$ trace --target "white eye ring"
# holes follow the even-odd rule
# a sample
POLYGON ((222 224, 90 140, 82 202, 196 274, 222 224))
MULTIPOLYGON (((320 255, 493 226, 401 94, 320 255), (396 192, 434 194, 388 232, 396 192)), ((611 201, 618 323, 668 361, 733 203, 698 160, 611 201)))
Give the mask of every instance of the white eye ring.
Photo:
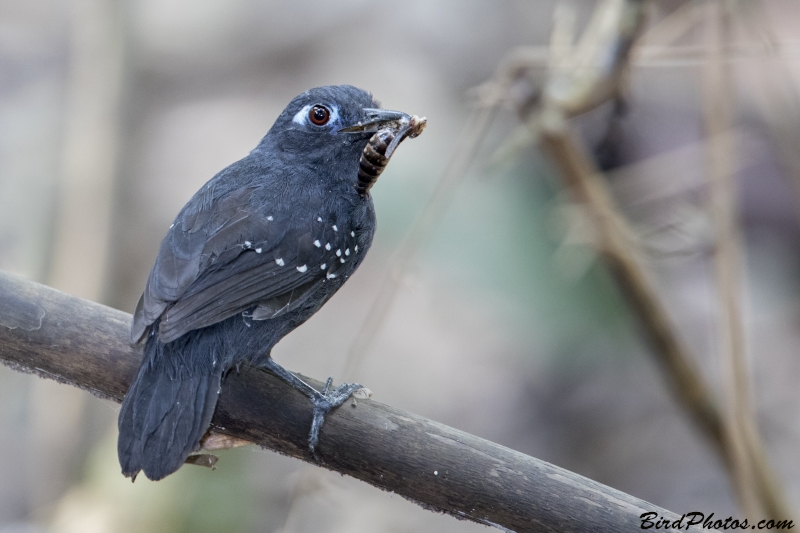
MULTIPOLYGON (((324 105, 316 103, 314 104, 310 104, 305 106, 295 114, 292 121, 300 125, 309 125, 308 116, 310 109, 316 105, 324 105)), ((339 117, 338 108, 337 106, 329 105, 324 106, 330 110, 330 117, 327 124, 332 124, 338 122, 339 117)))

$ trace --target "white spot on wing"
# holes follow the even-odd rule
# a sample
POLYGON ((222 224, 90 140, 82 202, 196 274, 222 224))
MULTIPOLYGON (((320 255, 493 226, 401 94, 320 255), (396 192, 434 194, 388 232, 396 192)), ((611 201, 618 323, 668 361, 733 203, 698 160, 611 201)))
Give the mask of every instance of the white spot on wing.
POLYGON ((284 266, 285 263, 283 259, 281 258, 277 258, 275 261, 278 266, 284 266))
POLYGON ((313 243, 316 247, 320 247, 321 245, 321 244, 319 240, 315 240, 313 243))
POLYGON ((336 233, 338 230, 338 229, 337 225, 333 225, 332 228, 336 233))
POLYGON ((297 271, 302 273, 307 271, 307 265, 304 265, 296 267, 297 271))
POLYGON ((318 217, 317 220, 318 222, 322 222, 322 218, 320 217, 318 217))
POLYGON ((350 233, 351 237, 355 237, 355 235, 354 231, 351 231, 350 233))
POLYGON ((260 254, 262 252, 262 248, 257 248, 255 249, 256 253, 260 254))
POLYGON ((268 222, 269 221, 273 221, 274 220, 273 215, 272 217, 271 215, 267 217, 268 222))
POLYGON ((358 245, 355 245, 354 249, 357 253, 358 249, 358 245))
POLYGON ((340 262, 343 263, 345 263, 345 259, 344 258, 340 258, 340 262))
POLYGON ((327 266, 326 263, 324 263, 320 265, 320 268, 323 270, 325 270, 327 266))
POLYGON ((331 250, 331 246, 330 243, 326 243, 325 248, 327 250, 331 250))
POLYGON ((348 256, 350 255, 350 250, 348 247, 345 251, 345 255, 348 256))
POLYGON ((327 279, 332 279, 336 277, 336 274, 329 273, 325 275, 327 279))
POLYGON ((251 246, 251 242, 249 241, 245 241, 244 244, 244 246, 249 248, 251 246))
POLYGON ((336 254, 337 257, 339 257, 343 254, 342 253, 341 249, 337 249, 336 254))

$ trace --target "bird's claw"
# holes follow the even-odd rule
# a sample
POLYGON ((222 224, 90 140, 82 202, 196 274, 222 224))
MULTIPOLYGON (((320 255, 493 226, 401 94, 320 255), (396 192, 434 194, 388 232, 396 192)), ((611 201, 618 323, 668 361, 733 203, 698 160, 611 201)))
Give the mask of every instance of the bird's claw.
POLYGON ((331 391, 332 378, 329 377, 323 390, 310 399, 314 407, 312 424, 309 436, 309 450, 315 458, 318 458, 315 449, 319 439, 319 433, 324 421, 324 416, 334 408, 339 406, 343 403, 357 390, 361 388, 361 385, 356 383, 345 383, 331 391))

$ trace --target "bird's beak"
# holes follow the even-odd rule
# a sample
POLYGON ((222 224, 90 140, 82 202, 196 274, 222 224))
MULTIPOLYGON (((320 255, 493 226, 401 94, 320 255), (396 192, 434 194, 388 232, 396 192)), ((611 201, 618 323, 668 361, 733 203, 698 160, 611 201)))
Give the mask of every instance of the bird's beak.
POLYGON ((373 132, 378 130, 383 126, 394 122, 399 123, 408 123, 411 117, 403 112, 373 108, 364 108, 364 119, 356 124, 339 130, 339 133, 364 132, 373 132))

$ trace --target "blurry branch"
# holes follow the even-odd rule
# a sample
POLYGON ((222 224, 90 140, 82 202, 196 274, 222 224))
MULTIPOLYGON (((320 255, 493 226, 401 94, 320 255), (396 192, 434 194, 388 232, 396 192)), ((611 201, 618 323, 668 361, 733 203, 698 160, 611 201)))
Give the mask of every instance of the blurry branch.
POLYGON ((623 85, 622 80, 628 69, 628 57, 635 40, 643 30, 648 3, 644 0, 602 0, 595 8, 593 15, 575 47, 566 55, 561 51, 565 46, 559 21, 574 18, 562 15, 556 19, 551 43, 554 53, 551 57, 546 88, 546 98, 550 106, 557 107, 564 116, 569 117, 583 113, 618 95, 623 85))
POLYGON ((719 324, 720 356, 722 361, 724 389, 727 409, 726 429, 732 456, 732 483, 741 507, 749 519, 753 519, 762 512, 756 499, 755 477, 746 444, 745 427, 751 424, 752 418, 742 316, 740 287, 741 279, 740 265, 741 255, 736 217, 736 197, 734 176, 732 170, 734 163, 733 145, 729 137, 721 135, 732 127, 732 95, 730 89, 731 75, 723 60, 723 44, 728 30, 720 3, 715 0, 706 3, 707 15, 706 19, 708 46, 710 59, 703 71, 703 106, 706 134, 715 139, 708 145, 707 152, 711 211, 716 239, 714 258, 720 310, 719 324))
MULTIPOLYGON (((212 423, 214 432, 246 440, 276 451, 354 477, 387 491, 395 492, 425 508, 509 531, 526 532, 640 531, 642 513, 654 512, 671 523, 677 515, 558 467, 404 411, 368 399, 346 404, 327 415, 318 449, 319 463, 308 453, 307 436, 312 414, 308 400, 277 377, 249 366, 225 379, 212 423)), ((0 361, 11 368, 79 387, 100 397, 120 402, 137 370, 141 355, 140 350, 127 344, 130 315, 0 272, 0 361)))
POLYGON ((720 305, 719 336, 727 409, 727 431, 733 457, 733 474, 734 487, 743 509, 750 517, 763 516, 789 516, 787 506, 771 471, 768 467, 763 444, 757 431, 751 397, 751 384, 746 353, 741 291, 742 277, 742 253, 737 221, 737 200, 734 167, 735 149, 731 136, 722 135, 733 127, 733 88, 730 70, 724 59, 724 45, 730 34, 730 24, 721 2, 716 0, 707 3, 707 17, 708 43, 710 60, 703 71, 703 105, 706 133, 714 140, 708 144, 711 212, 716 234, 715 266, 720 305))
MULTIPOLYGON (((738 229, 736 225, 736 199, 734 178, 730 175, 733 164, 733 145, 719 138, 707 148, 710 183, 712 219, 714 223, 716 238, 715 263, 721 314, 719 321, 720 350, 723 364, 726 401, 727 429, 734 458, 734 488, 743 509, 751 519, 760 513, 755 499, 752 466, 746 450, 744 427, 750 414, 749 387, 741 311, 740 278, 740 253, 738 229)), ((723 45, 727 31, 720 3, 707 2, 707 29, 710 60, 703 71, 703 105, 706 133, 712 137, 730 129, 732 121, 732 96, 729 91, 730 73, 723 61, 723 45)))
MULTIPOLYGON (((738 473, 749 468, 761 505, 774 516, 787 516, 774 483, 774 477, 757 443, 754 431, 749 434, 747 454, 737 454, 735 438, 715 401, 712 391, 702 376, 688 348, 679 337, 651 280, 651 275, 641 261, 642 256, 637 237, 615 203, 605 179, 580 144, 570 133, 567 119, 617 96, 622 89, 633 43, 644 27, 647 2, 640 0, 605 0, 597 4, 586 32, 571 55, 564 59, 565 37, 569 33, 565 23, 556 22, 553 36, 554 60, 564 64, 551 64, 543 95, 534 101, 518 101, 517 109, 534 137, 538 137, 553 160, 565 184, 588 210, 593 220, 596 244, 659 360, 678 399, 714 445, 735 486, 739 487, 738 473)), ((715 146, 731 141, 718 126, 710 143, 715 146)), ((719 167, 716 174, 731 174, 731 168, 719 167)), ((680 14, 691 22, 694 16, 689 10, 680 14)), ((669 38, 675 37, 680 31, 664 31, 669 38)), ((523 80, 526 74, 518 70, 517 75, 523 80)), ((568 21, 569 17, 561 13, 559 19, 568 21)), ((719 161, 727 166, 730 161, 719 161)))

